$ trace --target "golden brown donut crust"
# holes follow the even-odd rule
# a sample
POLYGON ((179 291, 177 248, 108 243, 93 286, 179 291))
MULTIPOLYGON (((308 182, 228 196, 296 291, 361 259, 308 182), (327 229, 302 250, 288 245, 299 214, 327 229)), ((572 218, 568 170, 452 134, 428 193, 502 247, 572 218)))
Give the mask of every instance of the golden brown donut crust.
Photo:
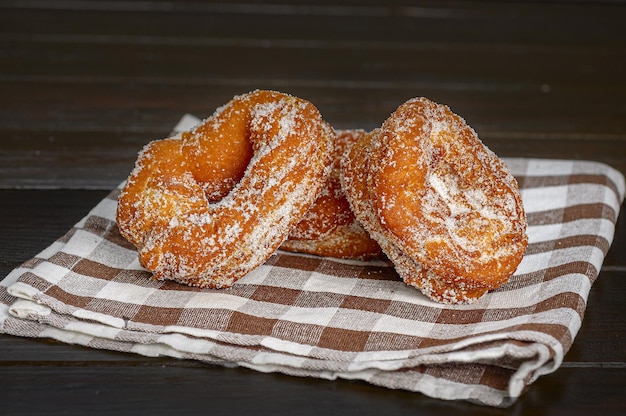
POLYGON ((373 240, 356 219, 347 200, 340 181, 341 159, 348 149, 360 138, 367 133, 363 130, 337 130, 334 145, 332 170, 324 188, 311 208, 305 215, 302 220, 291 232, 288 239, 280 247, 285 250, 338 258, 370 259, 383 255, 379 245, 373 240))
POLYGON ((121 234, 138 248, 141 265, 153 272, 155 279, 170 279, 193 286, 217 288, 227 287, 269 258, 315 201, 330 171, 334 133, 311 103, 299 98, 273 91, 255 91, 234 98, 193 129, 168 139, 153 141, 142 150, 118 201, 117 221, 121 234))
POLYGON ((514 272, 521 261, 527 245, 526 219, 517 183, 502 161, 481 143, 473 129, 447 107, 423 98, 415 98, 400 106, 378 129, 359 140, 344 160, 342 175, 343 186, 355 214, 374 239, 379 243, 406 283, 417 287, 434 301, 449 303, 472 303, 487 291, 502 286, 514 272))

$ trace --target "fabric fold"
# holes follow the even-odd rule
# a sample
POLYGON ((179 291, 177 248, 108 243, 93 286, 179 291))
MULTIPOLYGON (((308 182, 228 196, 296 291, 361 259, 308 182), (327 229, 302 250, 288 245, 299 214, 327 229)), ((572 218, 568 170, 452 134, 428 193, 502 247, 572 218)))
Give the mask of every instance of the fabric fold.
POLYGON ((0 284, 0 332, 21 336, 54 338, 62 342, 152 356, 166 356, 223 365, 238 365, 258 371, 332 379, 340 378, 361 380, 381 387, 404 389, 447 400, 465 400, 493 406, 507 406, 514 402, 537 378, 558 370, 583 321, 588 294, 612 241, 620 206, 624 197, 624 177, 607 165, 595 162, 528 159, 504 159, 518 180, 529 221, 529 249, 510 282, 471 305, 448 306, 434 303, 399 279, 390 263, 337 260, 279 251, 261 266, 226 290, 204 290, 151 279, 151 274, 139 266, 135 249, 120 236, 115 223, 116 199, 120 188, 114 190, 59 240, 9 274, 0 284))

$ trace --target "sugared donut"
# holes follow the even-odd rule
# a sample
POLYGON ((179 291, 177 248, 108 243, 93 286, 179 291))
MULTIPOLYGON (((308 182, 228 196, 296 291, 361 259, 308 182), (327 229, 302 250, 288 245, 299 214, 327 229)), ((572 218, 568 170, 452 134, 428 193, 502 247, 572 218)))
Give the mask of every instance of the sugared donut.
POLYGON ((334 133, 328 124, 323 121, 317 109, 309 102, 286 94, 269 91, 256 91, 234 98, 193 129, 170 138, 151 142, 143 149, 119 197, 117 221, 121 234, 138 248, 140 263, 154 274, 155 279, 170 279, 193 286, 216 288, 228 287, 272 255, 316 199, 330 171, 334 133))
POLYGON ((399 274, 406 283, 416 287, 433 300, 445 303, 470 303, 506 282, 520 263, 527 245, 526 220, 517 183, 503 162, 481 143, 473 129, 447 107, 423 98, 415 98, 403 104, 376 130, 365 136, 352 147, 342 166, 342 182, 348 199, 357 217, 394 264, 399 274))
POLYGON ((337 130, 335 138, 333 167, 325 187, 314 204, 301 221, 290 234, 288 239, 280 247, 285 250, 339 258, 370 259, 381 256, 381 250, 379 246, 362 227, 356 219, 344 194, 340 181, 340 165, 342 156, 359 138, 367 133, 363 130, 337 130))

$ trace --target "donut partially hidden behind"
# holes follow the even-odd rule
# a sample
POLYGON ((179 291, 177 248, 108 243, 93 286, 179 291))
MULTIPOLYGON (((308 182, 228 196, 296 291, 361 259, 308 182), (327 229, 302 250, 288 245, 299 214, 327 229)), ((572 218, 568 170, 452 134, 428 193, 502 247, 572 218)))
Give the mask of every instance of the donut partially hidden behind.
POLYGON ((401 105, 379 128, 360 138, 343 160, 341 176, 343 188, 354 213, 363 226, 380 245, 406 283, 416 287, 434 301, 453 304, 473 302, 487 292, 504 284, 515 271, 521 261, 527 246, 526 219, 517 183, 503 162, 480 141, 473 129, 447 107, 423 98, 415 98, 401 105))
POLYGON ((140 264, 152 272, 156 279, 170 279, 193 286, 213 288, 227 287, 269 258, 312 205, 326 182, 331 167, 334 133, 313 104, 300 98, 272 91, 256 91, 234 98, 193 129, 171 138, 150 142, 142 151, 119 197, 117 221, 121 234, 138 248, 140 264))
POLYGON ((344 194, 340 180, 340 170, 342 157, 351 146, 360 138, 367 133, 363 130, 337 130, 334 148, 333 167, 325 186, 312 207, 289 235, 289 238, 280 246, 283 250, 307 253, 322 256, 339 258, 360 259, 364 260, 382 257, 382 252, 380 246, 369 235, 356 219, 344 194))

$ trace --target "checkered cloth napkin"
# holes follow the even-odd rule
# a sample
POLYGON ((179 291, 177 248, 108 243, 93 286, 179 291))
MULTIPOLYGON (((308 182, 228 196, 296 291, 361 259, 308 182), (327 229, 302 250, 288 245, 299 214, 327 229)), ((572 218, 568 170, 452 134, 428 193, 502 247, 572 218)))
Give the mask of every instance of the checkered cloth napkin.
POLYGON ((300 376, 355 379, 390 388, 411 390, 442 399, 462 399, 494 406, 509 406, 538 377, 557 370, 581 325, 589 292, 614 236, 615 224, 624 195, 624 178, 618 171, 600 163, 527 159, 505 159, 519 182, 529 222, 529 248, 511 282, 471 305, 449 306, 434 303, 401 281, 386 261, 342 261, 280 251, 229 289, 205 290, 155 280, 139 265, 135 249, 120 236, 114 219, 119 188, 113 191, 66 234, 36 256, 11 272, 0 284, 0 332, 27 337, 46 337, 96 348, 132 352, 149 356, 168 356, 300 376))

